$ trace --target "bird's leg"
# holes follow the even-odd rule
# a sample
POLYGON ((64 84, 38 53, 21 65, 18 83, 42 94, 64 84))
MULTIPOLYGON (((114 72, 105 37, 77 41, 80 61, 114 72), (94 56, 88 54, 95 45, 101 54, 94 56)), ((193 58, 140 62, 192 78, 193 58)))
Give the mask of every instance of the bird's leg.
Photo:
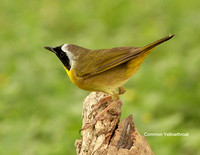
POLYGON ((100 105, 107 102, 112 101, 112 96, 107 96, 102 98, 101 98, 97 104, 97 106, 98 104, 97 109, 99 106, 100 105))
POLYGON ((125 93, 126 91, 125 87, 123 86, 122 86, 118 88, 119 90, 118 96, 119 95, 121 95, 125 93))
POLYGON ((111 108, 115 103, 116 102, 113 102, 100 113, 90 122, 85 124, 85 126, 80 130, 82 131, 96 124, 97 121, 101 118, 103 114, 111 108))
POLYGON ((98 102, 98 103, 94 105, 92 112, 88 115, 90 117, 93 113, 97 111, 102 104, 106 104, 107 102, 111 102, 112 100, 112 96, 108 96, 101 98, 98 102))
MULTIPOLYGON (((93 112, 94 111, 96 111, 101 105, 101 104, 105 103, 109 101, 111 101, 112 97, 113 96, 107 96, 105 97, 100 99, 100 100, 95 106, 94 110, 88 115, 90 116, 93 112)), ((120 86, 118 89, 119 91, 118 95, 121 95, 125 93, 126 91, 125 87, 124 86, 120 86)))
POLYGON ((101 118, 103 114, 111 108, 119 99, 119 97, 117 93, 113 91, 112 94, 113 102, 101 112, 90 122, 85 124, 83 128, 80 130, 82 131, 96 124, 97 121, 101 118))

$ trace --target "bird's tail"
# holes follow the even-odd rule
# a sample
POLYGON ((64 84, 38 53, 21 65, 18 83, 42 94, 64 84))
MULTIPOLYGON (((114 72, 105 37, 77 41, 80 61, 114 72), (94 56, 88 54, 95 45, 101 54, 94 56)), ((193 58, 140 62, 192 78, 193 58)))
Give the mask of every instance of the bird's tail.
POLYGON ((152 49, 159 45, 160 44, 170 39, 175 36, 174 34, 172 35, 170 35, 161 39, 154 42, 150 44, 149 44, 141 49, 142 52, 140 53, 144 53, 148 52, 148 53, 152 51, 152 49))

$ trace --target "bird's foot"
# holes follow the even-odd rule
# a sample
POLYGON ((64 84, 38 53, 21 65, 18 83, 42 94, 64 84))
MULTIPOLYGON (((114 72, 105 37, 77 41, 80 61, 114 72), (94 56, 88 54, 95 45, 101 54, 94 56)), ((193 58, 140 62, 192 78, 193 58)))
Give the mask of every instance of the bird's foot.
POLYGON ((122 86, 118 88, 119 92, 118 95, 121 95, 125 93, 126 91, 125 87, 123 86, 122 86))
POLYGON ((106 104, 107 102, 111 102, 112 100, 112 96, 107 96, 102 98, 98 101, 99 102, 92 107, 93 108, 92 112, 88 115, 89 119, 91 117, 93 113, 97 112, 97 111, 100 107, 102 104, 106 104))
POLYGON ((111 108, 116 102, 113 102, 100 113, 90 122, 85 124, 84 127, 79 131, 82 131, 96 124, 97 121, 102 118, 103 114, 111 108))
POLYGON ((95 118, 90 122, 85 124, 84 127, 79 131, 82 131, 89 128, 90 127, 96 124, 96 122, 101 118, 97 119, 95 118))

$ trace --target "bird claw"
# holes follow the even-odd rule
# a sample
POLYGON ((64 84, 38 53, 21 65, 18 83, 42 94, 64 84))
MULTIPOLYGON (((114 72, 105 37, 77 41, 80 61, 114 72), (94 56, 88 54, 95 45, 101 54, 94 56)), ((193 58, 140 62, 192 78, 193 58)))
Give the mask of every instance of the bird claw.
POLYGON ((93 110, 92 111, 88 116, 89 119, 95 111, 96 113, 97 111, 101 105, 106 103, 112 100, 112 96, 108 96, 101 98, 99 102, 93 106, 93 110))
POLYGON ((102 118, 103 114, 107 111, 116 103, 118 102, 113 102, 108 106, 94 118, 90 123, 86 123, 82 129, 79 131, 82 131, 96 124, 97 121, 101 118, 102 118))
MULTIPOLYGON (((97 111, 101 105, 106 103, 112 100, 112 96, 108 96, 101 98, 99 102, 98 103, 94 105, 92 112, 88 115, 88 118, 90 118, 94 112, 98 112, 97 111)), ((78 132, 80 132, 96 124, 96 122, 102 117, 96 117, 90 122, 85 124, 83 128, 78 132)))
POLYGON ((95 117, 91 122, 85 124, 83 128, 79 131, 79 133, 84 130, 87 129, 92 126, 96 124, 96 122, 101 118, 96 119, 95 117))

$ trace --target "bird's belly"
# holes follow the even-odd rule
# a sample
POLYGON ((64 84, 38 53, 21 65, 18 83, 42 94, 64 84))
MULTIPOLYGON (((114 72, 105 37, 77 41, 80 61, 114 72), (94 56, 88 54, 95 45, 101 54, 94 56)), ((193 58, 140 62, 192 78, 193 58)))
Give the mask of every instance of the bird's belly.
MULTIPOLYGON (((124 85, 127 81, 133 74, 130 73, 134 71, 131 71, 129 68, 128 63, 123 63, 125 64, 122 64, 113 68, 98 74, 92 76, 85 79, 78 80, 78 83, 76 84, 79 88, 90 91, 101 91, 106 93, 110 93, 119 87, 124 85)), ((132 70, 134 70, 133 68, 132 70)))
POLYGON ((81 78, 74 76, 76 75, 75 71, 71 71, 71 73, 70 78, 72 82, 80 88, 85 90, 92 91, 99 91, 107 93, 110 93, 119 87, 124 85, 130 77, 134 75, 135 73, 139 68, 144 58, 141 59, 141 57, 138 59, 134 59, 126 63, 122 64, 110 69, 98 74, 85 78, 81 78))

